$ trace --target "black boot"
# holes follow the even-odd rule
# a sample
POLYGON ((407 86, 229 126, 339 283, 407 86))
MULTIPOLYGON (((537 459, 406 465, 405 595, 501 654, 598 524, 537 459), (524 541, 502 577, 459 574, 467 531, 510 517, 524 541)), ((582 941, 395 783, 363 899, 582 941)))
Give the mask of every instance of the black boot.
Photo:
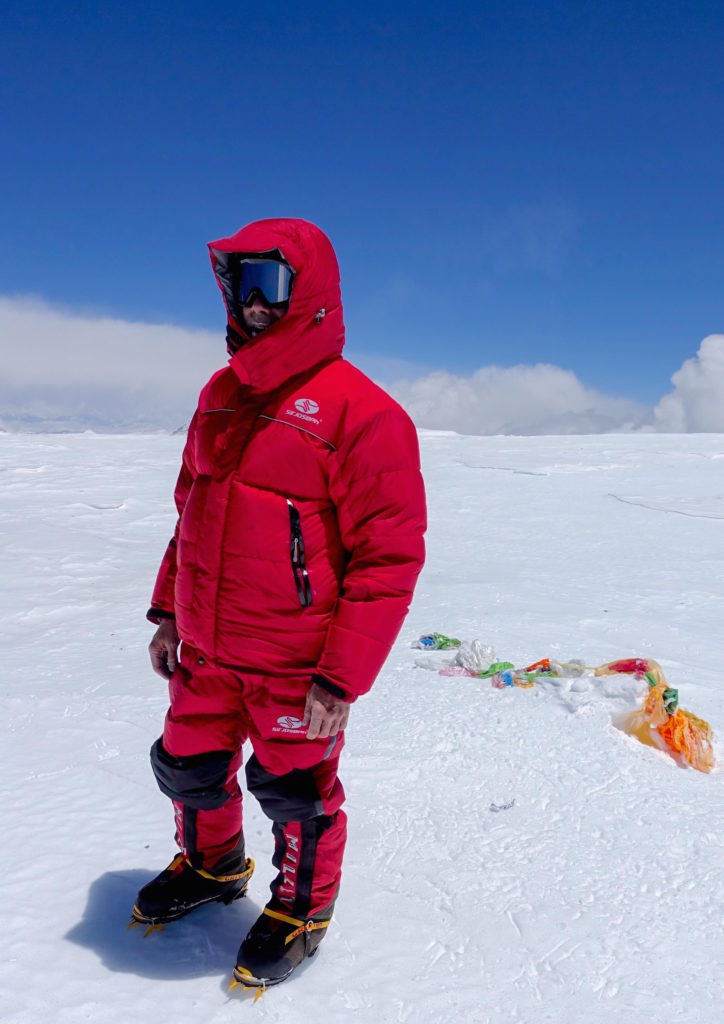
POLYGON ((334 901, 323 910, 307 918, 295 918, 285 913, 278 903, 272 902, 264 909, 244 940, 237 955, 237 964, 233 972, 233 982, 252 987, 267 987, 284 981, 305 958, 313 956, 326 931, 332 917, 334 901))
POLYGON ((158 925, 179 919, 197 907, 212 902, 229 903, 244 896, 254 868, 254 862, 249 857, 245 860, 237 854, 232 857, 222 858, 214 867, 214 874, 199 868, 193 868, 184 855, 179 853, 168 867, 140 890, 133 908, 131 925, 136 924, 158 925))

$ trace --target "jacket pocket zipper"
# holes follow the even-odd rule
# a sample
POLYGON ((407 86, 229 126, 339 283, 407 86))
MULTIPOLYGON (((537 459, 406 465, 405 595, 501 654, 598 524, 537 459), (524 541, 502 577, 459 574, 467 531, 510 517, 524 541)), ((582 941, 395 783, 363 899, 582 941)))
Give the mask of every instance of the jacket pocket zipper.
POLYGON ((286 498, 289 511, 291 543, 290 547, 292 568, 299 600, 302 607, 309 607, 312 603, 312 594, 311 585, 305 562, 305 554, 300 515, 298 510, 290 500, 286 498))

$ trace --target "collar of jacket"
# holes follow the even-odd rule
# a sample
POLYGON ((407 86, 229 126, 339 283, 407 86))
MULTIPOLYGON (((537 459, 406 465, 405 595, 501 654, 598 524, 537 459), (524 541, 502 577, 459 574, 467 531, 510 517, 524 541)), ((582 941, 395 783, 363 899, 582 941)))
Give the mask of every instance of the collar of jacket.
MULTIPOLYGON (((252 339, 244 342, 231 357, 230 364, 242 386, 252 394, 262 396, 276 391, 292 378, 304 373, 341 355, 344 342, 341 306, 327 312, 323 320, 318 324, 313 316, 305 324, 298 315, 294 316, 291 309, 283 318, 252 339)), ((232 322, 231 327, 238 331, 238 327, 232 322)))

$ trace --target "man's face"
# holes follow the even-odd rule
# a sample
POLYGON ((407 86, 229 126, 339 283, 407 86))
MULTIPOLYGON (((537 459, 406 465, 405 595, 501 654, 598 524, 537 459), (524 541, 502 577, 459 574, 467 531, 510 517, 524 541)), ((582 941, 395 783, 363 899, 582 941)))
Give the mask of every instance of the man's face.
POLYGON ((281 305, 269 306, 257 290, 253 295, 249 303, 241 307, 241 313, 245 332, 253 337, 283 317, 287 310, 287 305, 281 305))

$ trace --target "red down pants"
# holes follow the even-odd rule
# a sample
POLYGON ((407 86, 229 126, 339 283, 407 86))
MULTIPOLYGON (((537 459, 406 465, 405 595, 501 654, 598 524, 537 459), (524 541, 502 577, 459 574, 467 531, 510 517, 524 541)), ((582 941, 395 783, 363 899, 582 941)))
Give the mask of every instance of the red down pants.
POLYGON ((279 871, 271 886, 273 898, 295 916, 308 917, 327 907, 336 897, 346 836, 346 816, 341 809, 345 794, 336 773, 344 735, 308 741, 302 722, 310 675, 299 678, 264 676, 218 666, 184 643, 179 666, 169 683, 170 705, 162 735, 151 750, 152 765, 161 790, 173 800, 176 820, 176 840, 192 864, 212 871, 215 865, 225 866, 244 856, 242 797, 236 777, 242 763, 242 743, 249 739, 254 751, 246 766, 247 786, 273 824, 275 842, 274 865, 279 871))

